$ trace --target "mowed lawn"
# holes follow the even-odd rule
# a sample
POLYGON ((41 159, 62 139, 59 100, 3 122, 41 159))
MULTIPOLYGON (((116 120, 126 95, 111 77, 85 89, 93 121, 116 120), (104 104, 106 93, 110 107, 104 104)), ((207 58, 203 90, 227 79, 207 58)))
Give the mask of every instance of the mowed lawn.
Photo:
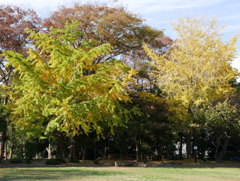
POLYGON ((80 180, 93 181, 162 181, 160 180, 167 181, 207 181, 240 181, 240 168, 147 168, 125 167, 83 167, 77 168, 73 167, 57 168, 50 168, 44 167, 46 168, 0 168, 0 180, 3 181, 54 181, 58 180, 67 181, 76 181, 80 180))

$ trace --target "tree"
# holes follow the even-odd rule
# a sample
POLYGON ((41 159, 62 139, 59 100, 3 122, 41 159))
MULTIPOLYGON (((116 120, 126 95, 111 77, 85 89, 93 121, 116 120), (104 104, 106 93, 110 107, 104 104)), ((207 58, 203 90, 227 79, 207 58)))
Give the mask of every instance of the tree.
MULTIPOLYGON (((0 52, 8 50, 13 50, 18 52, 25 53, 25 48, 29 43, 25 38, 29 35, 25 32, 25 28, 30 28, 38 31, 39 25, 41 20, 40 19, 33 10, 24 10, 17 7, 7 6, 1 5, 0 8, 0 35, 1 33, 0 40, 0 52)), ((13 73, 13 66, 6 67, 6 63, 2 57, 0 57, 0 76, 1 90, 3 94, 0 99, 1 107, 6 107, 9 101, 9 97, 7 94, 6 87, 10 86, 11 82, 11 77, 13 73)), ((3 130, 2 126, 2 142, 0 160, 2 160, 5 152, 6 147, 7 135, 7 129, 10 125, 10 121, 7 115, 10 113, 5 113, 7 109, 3 109, 5 116, 1 118, 0 125, 5 125, 3 130)), ((11 150, 12 152, 13 147, 12 145, 11 150)), ((11 158, 11 153, 10 156, 11 158)))
POLYGON ((230 141, 232 136, 236 135, 240 130, 239 113, 235 104, 234 106, 233 103, 228 100, 226 100, 222 102, 217 102, 215 105, 209 106, 205 113, 206 119, 207 121, 205 126, 209 138, 213 144, 215 149, 214 152, 214 156, 215 160, 220 161, 224 158, 223 157, 227 150, 230 141))
MULTIPOLYGON (((73 46, 77 47, 80 46, 82 41, 88 41, 90 40, 94 42, 96 46, 100 45, 104 43, 109 43, 113 49, 110 53, 100 56, 93 61, 96 64, 107 61, 113 58, 120 60, 126 64, 131 66, 138 70, 145 64, 137 62, 144 62, 148 59, 145 53, 142 48, 142 43, 143 41, 151 43, 152 47, 156 48, 161 49, 168 43, 167 38, 163 39, 163 32, 160 30, 158 30, 144 24, 144 21, 138 16, 128 11, 122 7, 116 7, 104 5, 86 4, 79 4, 75 3, 72 7, 62 7, 58 10, 53 13, 50 17, 45 19, 41 30, 48 32, 50 27, 60 28, 63 27, 66 22, 71 22, 75 21, 79 23, 78 31, 83 32, 82 36, 79 36, 78 42, 73 46)), ((140 78, 135 76, 134 79, 142 79, 140 78)), ((140 84, 143 82, 137 80, 140 84)))
POLYGON ((51 28, 49 33, 38 33, 28 30, 30 34, 29 38, 34 41, 34 47, 29 48, 27 56, 13 51, 7 51, 2 54, 5 58, 18 74, 16 76, 12 88, 12 103, 9 105, 13 111, 12 117, 17 129, 21 130, 29 136, 40 136, 42 132, 49 133, 56 130, 73 136, 84 132, 87 133, 94 130, 99 134, 102 132, 102 125, 106 124, 113 129, 113 128, 122 124, 129 119, 131 110, 125 109, 122 103, 130 101, 128 94, 128 85, 132 80, 131 76, 134 74, 134 70, 126 66, 121 62, 113 60, 99 64, 93 62, 98 58, 111 52, 111 47, 108 43, 95 47, 93 41, 82 41, 80 46, 75 49, 74 44, 79 42, 79 36, 83 36, 77 29, 79 25, 75 23, 71 25, 66 25, 64 29, 57 29, 51 28))
MULTIPOLYGON (((36 15, 35 11, 28 9, 30 10, 25 10, 21 9, 18 7, 14 7, 1 5, 0 8, 0 17, 1 15, 0 22, 1 25, 0 30, 0 52, 8 50, 13 50, 20 53, 25 53, 26 47, 30 43, 27 40, 28 35, 25 31, 26 28, 29 28, 33 30, 38 31, 38 30, 40 26, 41 19, 36 15)), ((10 84, 10 80, 9 80, 12 73, 12 67, 10 67, 6 68, 5 63, 3 57, 1 57, 0 62, 0 75, 1 77, 0 82, 7 86, 10 84)))
MULTIPOLYGON (((94 41, 96 45, 100 45, 104 43, 109 43, 112 47, 112 51, 104 57, 100 57, 95 61, 98 62, 105 59, 118 58, 122 55, 133 55, 135 51, 142 50, 142 41, 156 45, 160 48, 165 45, 160 40, 164 33, 160 30, 154 29, 144 24, 142 19, 136 15, 129 12, 123 7, 112 7, 104 5, 84 4, 79 4, 75 3, 73 7, 63 7, 56 11, 52 13, 50 17, 45 19, 43 25, 43 30, 47 31, 51 27, 62 28, 67 21, 71 22, 75 21, 79 23, 79 31, 84 33, 79 39, 80 42, 84 40, 90 40, 94 41)), ((143 52, 141 51, 141 55, 143 56, 143 52)))
POLYGON ((171 105, 171 109, 174 114, 174 118, 186 122, 183 124, 187 125, 187 134, 189 135, 188 144, 188 157, 191 149, 190 144, 191 127, 197 126, 194 120, 194 114, 205 107, 210 103, 221 98, 226 97, 232 94, 234 90, 230 82, 236 78, 237 72, 230 65, 231 61, 235 58, 237 37, 233 37, 230 41, 224 42, 221 38, 221 34, 219 34, 219 29, 215 20, 208 22, 204 18, 198 19, 181 19, 178 23, 174 24, 174 28, 178 34, 178 37, 168 52, 158 55, 152 51, 145 44, 145 50, 149 56, 154 61, 155 67, 151 75, 156 79, 156 82, 159 87, 166 95, 171 105))

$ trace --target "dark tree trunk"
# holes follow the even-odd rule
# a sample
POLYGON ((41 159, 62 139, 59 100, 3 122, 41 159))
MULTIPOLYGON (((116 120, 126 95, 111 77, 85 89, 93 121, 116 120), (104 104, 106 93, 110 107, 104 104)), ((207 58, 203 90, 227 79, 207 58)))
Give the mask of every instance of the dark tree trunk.
POLYGON ((64 144, 63 146, 64 140, 64 136, 61 132, 58 136, 57 141, 57 147, 56 154, 56 158, 63 159, 64 157, 64 148, 63 150, 64 144))
POLYGON ((70 160, 77 160, 77 155, 76 146, 74 143, 71 148, 71 155, 70 160))
POLYGON ((98 159, 97 158, 97 153, 96 142, 94 138, 94 160, 98 159))
POLYGON ((77 141, 77 137, 73 137, 72 140, 73 144, 72 145, 70 153, 71 151, 71 155, 70 160, 78 160, 79 159, 78 154, 78 148, 77 141))
POLYGON ((218 155, 220 147, 221 140, 219 137, 217 140, 217 144, 215 148, 214 159, 217 160, 218 155))
MULTIPOLYGON (((4 124, 2 130, 2 141, 1 146, 0 161, 4 159, 4 155, 8 155, 6 154, 6 150, 7 134, 7 123, 6 116, 3 121, 4 121, 4 124)), ((8 97, 7 95, 4 99, 4 105, 7 105, 8 103, 8 97)))
POLYGON ((191 138, 191 134, 190 133, 186 135, 186 144, 187 158, 191 158, 192 156, 192 149, 191 138))
POLYGON ((81 148, 81 154, 82 158, 80 159, 85 160, 86 152, 86 146, 83 147, 85 148, 81 148))
POLYGON ((218 152, 215 153, 215 157, 216 161, 222 161, 223 158, 227 150, 228 145, 230 140, 230 137, 226 137, 224 140, 224 144, 221 145, 221 150, 220 152, 218 147, 218 152))
POLYGON ((139 154, 140 152, 139 156, 140 154, 140 159, 143 160, 143 155, 141 147, 142 149, 142 142, 140 138, 139 143, 139 154))
MULTIPOLYGON (((192 131, 191 127, 187 128, 190 130, 187 131, 186 140, 186 144, 187 158, 192 158, 192 142, 191 144, 192 131)), ((188 114, 192 116, 193 116, 193 113, 191 109, 191 106, 189 106, 188 109, 188 114)), ((188 104, 190 105, 194 104, 192 103, 188 104)))
POLYGON ((136 148, 135 146, 136 152, 136 160, 139 160, 139 146, 137 140, 136 142, 136 148))
POLYGON ((6 148, 5 150, 6 146, 6 139, 7 141, 6 136, 6 130, 4 130, 2 134, 2 138, 1 151, 0 160, 3 160, 4 158, 5 152, 6 148))
POLYGON ((183 145, 183 137, 181 133, 180 135, 180 139, 179 152, 179 158, 182 159, 183 157, 182 151, 183 145))
POLYGON ((104 141, 104 158, 107 158, 108 147, 107 140, 106 138, 104 141))

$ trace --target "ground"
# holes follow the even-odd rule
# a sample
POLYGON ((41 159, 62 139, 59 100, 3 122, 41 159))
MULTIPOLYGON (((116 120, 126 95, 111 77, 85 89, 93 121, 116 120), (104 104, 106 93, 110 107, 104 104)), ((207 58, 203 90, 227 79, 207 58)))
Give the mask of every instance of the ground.
POLYGON ((220 167, 216 168, 212 167, 206 167, 202 168, 192 167, 193 168, 187 167, 182 168, 175 166, 173 167, 150 168, 128 167, 58 167, 60 168, 52 167, 47 167, 25 168, 0 168, 0 180, 3 181, 54 181, 58 180, 65 181, 77 181, 81 180, 90 181, 240 181, 240 168, 228 168, 220 167))

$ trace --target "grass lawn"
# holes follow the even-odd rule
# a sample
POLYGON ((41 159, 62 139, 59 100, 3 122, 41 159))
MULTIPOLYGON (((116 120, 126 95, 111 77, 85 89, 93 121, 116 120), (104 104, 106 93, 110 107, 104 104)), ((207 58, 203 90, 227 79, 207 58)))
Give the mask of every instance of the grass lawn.
POLYGON ((76 181, 80 180, 95 181, 163 181, 215 181, 240 181, 240 168, 147 168, 125 167, 83 167, 75 168, 77 167, 54 168, 53 167, 49 168, 45 167, 46 168, 0 168, 0 180, 3 181, 54 181, 58 180, 67 181, 76 181))

